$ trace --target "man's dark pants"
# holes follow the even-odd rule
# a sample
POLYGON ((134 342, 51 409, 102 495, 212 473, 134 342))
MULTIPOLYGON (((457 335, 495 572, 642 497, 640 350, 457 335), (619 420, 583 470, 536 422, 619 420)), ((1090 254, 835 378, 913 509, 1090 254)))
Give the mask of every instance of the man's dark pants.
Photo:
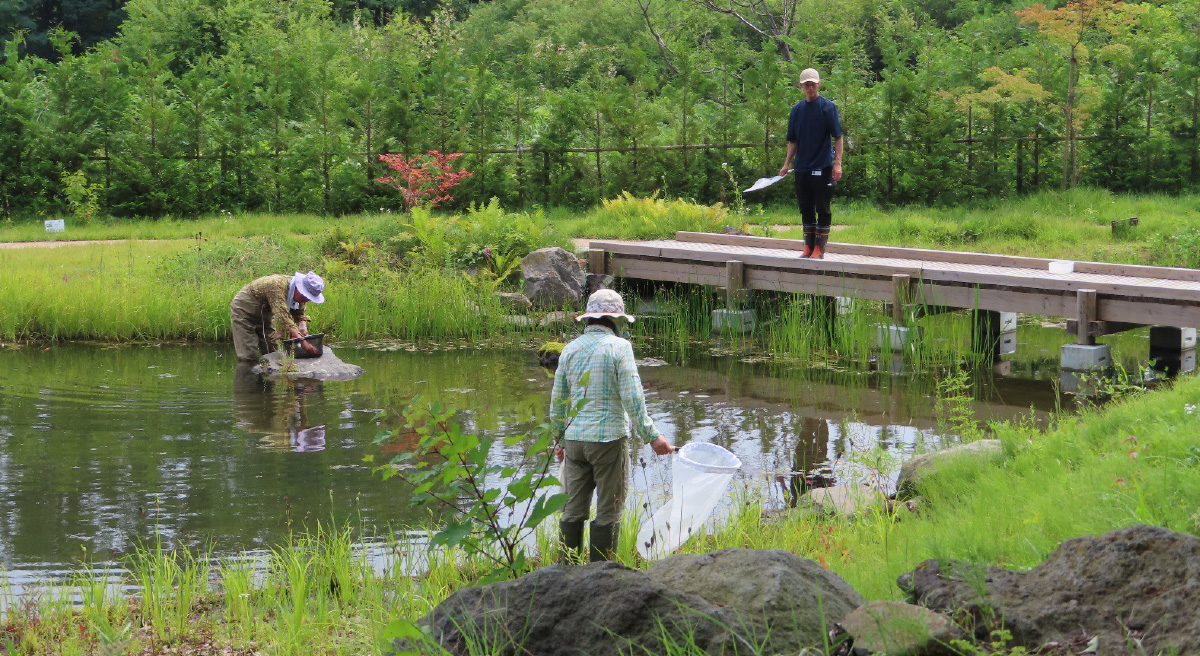
POLYGON ((831 221, 831 201, 834 188, 832 177, 832 166, 821 169, 819 176, 812 171, 795 171, 794 187, 802 219, 806 242, 812 247, 814 236, 828 237, 831 221))

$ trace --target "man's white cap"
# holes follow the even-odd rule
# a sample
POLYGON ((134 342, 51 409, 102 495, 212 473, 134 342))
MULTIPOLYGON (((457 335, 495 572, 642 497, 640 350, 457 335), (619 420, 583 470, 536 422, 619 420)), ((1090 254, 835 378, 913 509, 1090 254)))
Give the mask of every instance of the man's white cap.
POLYGON ((801 72, 798 83, 803 84, 807 82, 812 82, 819 83, 820 79, 819 74, 815 68, 806 68, 801 72))

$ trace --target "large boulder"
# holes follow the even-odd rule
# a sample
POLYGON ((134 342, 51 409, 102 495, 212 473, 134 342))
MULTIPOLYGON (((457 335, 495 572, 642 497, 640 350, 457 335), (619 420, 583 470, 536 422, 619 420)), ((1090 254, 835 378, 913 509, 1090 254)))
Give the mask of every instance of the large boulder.
POLYGON ((263 357, 258 364, 252 369, 253 373, 269 376, 285 376, 291 378, 300 378, 320 380, 350 380, 358 378, 364 373, 360 366, 344 362, 335 355, 332 348, 324 346, 322 355, 317 358, 297 358, 285 357, 282 351, 275 351, 263 357))
POLYGON ((726 549, 712 554, 673 556, 657 563, 644 573, 612 563, 596 563, 580 567, 548 566, 516 580, 459 590, 419 622, 437 643, 452 654, 467 654, 471 644, 477 653, 530 656, 595 656, 674 653, 664 640, 689 647, 688 652, 727 656, 750 653, 795 654, 807 647, 824 647, 825 630, 862 603, 862 598, 840 578, 812 562, 782 550, 726 549))
POLYGON ((734 617, 729 629, 751 643, 761 645, 763 654, 797 654, 806 648, 823 647, 827 629, 863 603, 863 598, 840 577, 824 569, 815 562, 781 550, 725 549, 706 555, 677 555, 655 563, 647 572, 647 576, 666 587, 703 598, 725 609, 734 617))
POLYGON ((524 280, 524 293, 534 306, 546 308, 580 307, 585 290, 586 277, 576 257, 562 248, 554 247, 533 251, 522 260, 521 269, 524 280))
POLYGON ((1077 653, 1094 642, 1097 656, 1170 653, 1200 654, 1200 615, 1195 600, 1200 598, 1200 538, 1158 527, 1134 526, 1095 536, 1084 536, 1064 541, 1043 563, 1026 572, 929 559, 897 580, 919 605, 973 621, 977 638, 985 638, 993 630, 1002 628, 1012 632, 1013 645, 1033 649, 1076 649, 1052 653, 1077 653))
POLYGON ((962 444, 937 451, 916 456, 903 464, 897 481, 897 495, 903 498, 912 496, 919 492, 919 486, 922 480, 932 475, 941 467, 949 462, 965 458, 982 461, 998 457, 1003 450, 1001 441, 996 439, 985 439, 962 444))
POLYGON ((960 652, 952 648, 952 642, 965 637, 961 629, 945 616, 923 607, 892 601, 872 601, 851 612, 839 623, 842 630, 849 635, 855 648, 871 654, 886 654, 890 656, 954 656, 960 652))
POLYGON ((663 631, 670 633, 679 641, 689 640, 704 653, 720 654, 731 637, 723 627, 729 620, 725 610, 697 596, 669 588, 642 573, 611 562, 576 567, 548 566, 518 579, 458 590, 419 622, 429 629, 431 638, 452 655, 486 653, 497 656, 617 656, 621 654, 664 653, 663 631))

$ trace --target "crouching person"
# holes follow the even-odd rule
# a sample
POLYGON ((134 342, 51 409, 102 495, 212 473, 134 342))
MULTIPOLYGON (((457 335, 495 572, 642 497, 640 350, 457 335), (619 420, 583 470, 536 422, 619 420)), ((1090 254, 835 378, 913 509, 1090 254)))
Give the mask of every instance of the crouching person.
MULTIPOLYGON (((318 274, 311 271, 305 274, 263 276, 247 284, 235 296, 230 304, 232 336, 238 360, 256 362, 261 356, 273 351, 281 337, 295 339, 307 336, 309 319, 304 310, 307 302, 324 303, 324 282, 318 274)), ((301 343, 301 348, 310 353, 316 354, 316 347, 306 341, 301 343)))
POLYGON ((625 313, 623 299, 616 291, 604 289, 590 295, 585 313, 576 319, 587 323, 584 332, 564 348, 560 356, 552 393, 550 417, 562 442, 556 450, 563 464, 561 474, 564 491, 569 496, 560 525, 562 544, 566 550, 582 550, 583 524, 589 516, 593 491, 597 494, 597 518, 591 523, 589 553, 591 561, 610 560, 617 540, 627 491, 630 468, 630 448, 627 437, 631 432, 650 444, 657 455, 667 455, 676 450, 657 430, 647 413, 644 394, 630 342, 618 336, 618 327, 635 319, 625 313), (568 422, 568 409, 581 407, 580 411, 568 422))

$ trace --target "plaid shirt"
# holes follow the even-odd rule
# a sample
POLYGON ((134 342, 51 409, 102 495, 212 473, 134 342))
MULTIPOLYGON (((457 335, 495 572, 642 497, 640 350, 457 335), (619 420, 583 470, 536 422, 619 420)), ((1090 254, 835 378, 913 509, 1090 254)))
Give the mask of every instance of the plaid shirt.
POLYGON ((648 443, 661 436, 647 413, 644 395, 631 344, 603 326, 593 325, 586 328, 584 333, 567 345, 561 353, 552 391, 550 417, 557 435, 569 440, 589 442, 611 442, 630 435, 631 424, 639 437, 648 443), (568 425, 568 408, 577 406, 582 400, 587 402, 568 425), (582 378, 588 374, 587 386, 582 386, 582 378), (569 407, 564 406, 563 399, 569 399, 569 407))
POLYGON ((291 331, 297 329, 297 323, 310 321, 312 319, 300 309, 292 310, 289 306, 293 304, 288 295, 292 276, 276 274, 261 277, 249 283, 240 290, 238 295, 248 298, 258 309, 257 316, 264 317, 271 314, 284 338, 290 338, 291 331))

